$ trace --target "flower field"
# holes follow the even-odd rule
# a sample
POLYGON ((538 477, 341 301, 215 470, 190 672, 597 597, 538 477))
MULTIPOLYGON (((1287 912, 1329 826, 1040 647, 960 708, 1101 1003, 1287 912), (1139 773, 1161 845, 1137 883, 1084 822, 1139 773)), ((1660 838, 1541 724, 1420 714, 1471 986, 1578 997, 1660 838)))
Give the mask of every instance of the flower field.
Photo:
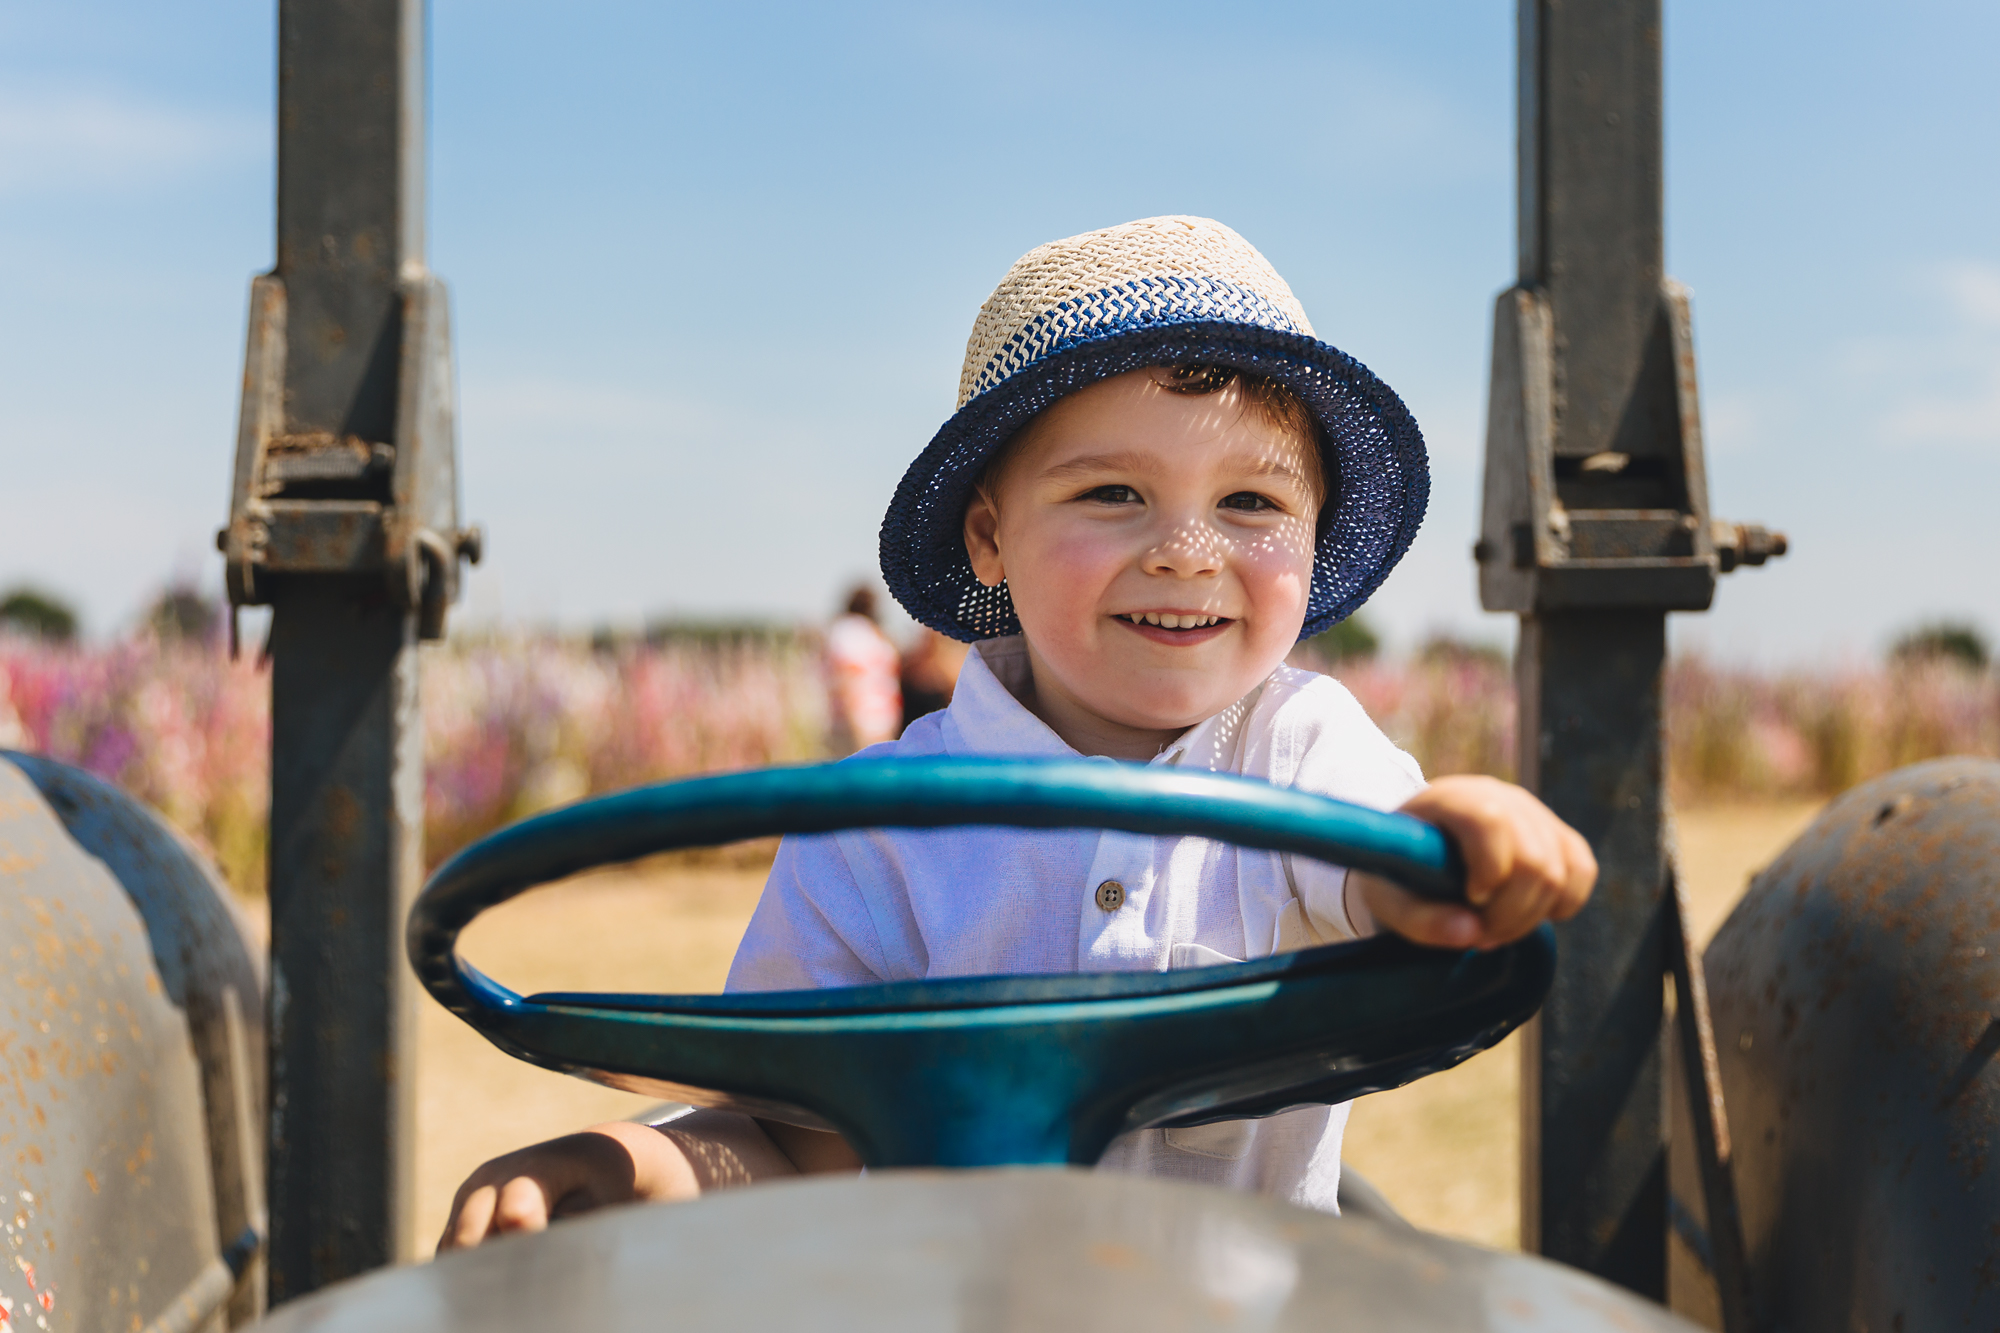
MULTIPOLYGON (((2000 755, 2000 681, 1943 660, 1770 675, 1681 658, 1669 667, 1665 686, 1668 766, 1675 797, 1684 803, 1828 796, 1897 767, 1946 754, 2000 755)), ((1478 772, 1514 777, 1515 709, 1511 671, 1502 664, 1474 659, 1397 666, 1374 663, 1332 668, 1388 734, 1421 760, 1427 773, 1478 772)))
MULTIPOLYGON (((567 640, 535 639, 424 648, 423 691, 426 759, 426 853, 432 865, 481 834, 528 813, 596 792, 692 773, 804 761, 822 756, 827 725, 825 694, 815 653, 808 647, 744 643, 600 650, 567 640)), ((219 648, 143 635, 108 649, 80 650, 0 640, 0 747, 42 751, 108 778, 151 805, 210 852, 234 887, 255 894, 264 885, 270 683, 249 653, 233 664, 219 648)))
MULTIPOLYGON (((684 774, 811 760, 827 754, 827 705, 822 668, 810 640, 752 639, 605 647, 551 636, 443 645, 424 650, 428 857, 434 861, 510 819, 591 793, 684 774)), ((121 784, 207 848, 239 891, 258 893, 263 883, 269 680, 249 656, 233 664, 219 648, 147 634, 108 647, 80 649, 0 639, 0 747, 43 751, 121 784)), ((1945 753, 2000 754, 2000 685, 1944 660, 1771 676, 1681 660, 1668 676, 1669 764, 1677 795, 1687 801, 1830 794, 1890 768, 1945 753)), ((1515 707, 1505 664, 1475 654, 1410 663, 1363 662, 1331 667, 1383 727, 1431 772, 1512 773, 1515 707)))

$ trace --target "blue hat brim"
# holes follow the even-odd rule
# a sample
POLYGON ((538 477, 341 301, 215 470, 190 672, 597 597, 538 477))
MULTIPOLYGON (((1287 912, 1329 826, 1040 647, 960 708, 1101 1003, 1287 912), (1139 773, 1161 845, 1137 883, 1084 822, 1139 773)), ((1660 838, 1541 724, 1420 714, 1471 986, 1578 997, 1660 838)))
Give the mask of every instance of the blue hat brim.
POLYGON ((1269 377, 1292 388, 1320 424, 1332 498, 1322 510, 1312 583, 1301 640, 1322 633, 1358 609, 1386 578, 1412 542, 1426 511, 1430 491, 1427 455, 1419 428, 1400 398, 1359 361, 1308 336, 1226 321, 1198 321, 1114 333, 1066 347, 1023 368, 965 405, 946 422, 903 476, 885 516, 880 533, 881 568, 888 590, 914 619, 953 639, 969 642, 1020 632, 1006 587, 981 586, 964 547, 963 522, 968 502, 989 460, 1023 425, 1057 400, 1091 384, 1142 367, 1192 363, 1221 365, 1269 377))

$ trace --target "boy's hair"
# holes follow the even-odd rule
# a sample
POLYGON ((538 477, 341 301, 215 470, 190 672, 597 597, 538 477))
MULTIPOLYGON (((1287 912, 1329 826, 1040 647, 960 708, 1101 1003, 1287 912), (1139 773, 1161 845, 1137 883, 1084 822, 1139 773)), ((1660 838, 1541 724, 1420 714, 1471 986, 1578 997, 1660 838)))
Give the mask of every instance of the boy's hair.
MULTIPOLYGON (((1160 387, 1177 394, 1205 397, 1238 385, 1245 405, 1271 427, 1305 444, 1306 483, 1315 496, 1321 516, 1327 513, 1332 486, 1326 471, 1327 453, 1318 421, 1293 389, 1274 378, 1210 363, 1184 363, 1165 367, 1160 387)), ((976 491, 991 496, 992 485, 1038 418, 1032 418, 1018 430, 990 457, 977 483, 976 491)))

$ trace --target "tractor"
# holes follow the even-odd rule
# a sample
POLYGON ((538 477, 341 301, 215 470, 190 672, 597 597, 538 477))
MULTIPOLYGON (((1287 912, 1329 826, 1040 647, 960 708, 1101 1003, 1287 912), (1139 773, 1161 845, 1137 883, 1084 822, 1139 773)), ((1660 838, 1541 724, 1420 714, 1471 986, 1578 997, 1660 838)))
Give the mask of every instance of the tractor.
POLYGON ((418 643, 439 637, 480 531, 459 525, 448 299, 423 262, 423 0, 280 0, 278 266, 254 283, 230 515, 219 537, 232 604, 272 607, 271 950, 259 958, 211 866, 157 816, 100 780, 44 757, 0 752, 0 917, 11 962, 0 1041, 11 1171, 0 1183, 0 1330, 700 1328, 864 1328, 1929 1329, 2000 1321, 1996 987, 2000 987, 2000 763, 1924 763, 1847 792, 1761 876, 1704 954, 1691 944, 1673 860, 1661 745, 1665 615, 1707 609, 1722 573, 1785 554, 1782 535, 1709 512, 1688 295, 1662 270, 1660 0, 1519 0, 1521 273, 1496 302, 1483 516, 1473 554, 1485 607, 1520 615, 1521 779, 1592 842, 1604 874, 1580 918, 1488 954, 1435 953, 1386 937, 1183 972, 975 978, 757 995, 518 994, 456 954, 467 923, 537 885, 595 866, 770 834, 975 823, 1196 835, 1368 869, 1440 900, 1463 893, 1455 849, 1434 827, 1247 780, 1086 762, 885 761, 702 777, 601 796, 502 828, 422 878, 418 643), (619 1209, 411 1266, 411 1030, 415 1004, 436 1002, 524 1061, 666 1099, 654 1120, 715 1106, 844 1134, 868 1164, 861 1177, 756 1186, 673 1206, 619 1209), (1229 1191, 1089 1171, 1114 1135, 1340 1102, 1448 1068, 1523 1028, 1523 1255, 1422 1234, 1354 1178, 1336 1218, 1229 1191))

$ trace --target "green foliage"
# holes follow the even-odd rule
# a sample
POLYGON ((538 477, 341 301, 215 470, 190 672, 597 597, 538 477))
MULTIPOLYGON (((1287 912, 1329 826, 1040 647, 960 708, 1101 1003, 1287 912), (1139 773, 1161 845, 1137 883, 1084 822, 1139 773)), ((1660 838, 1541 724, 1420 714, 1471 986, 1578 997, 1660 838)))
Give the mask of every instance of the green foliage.
POLYGON ((78 624, 75 612, 58 598, 46 592, 23 586, 13 589, 0 599, 0 630, 10 630, 32 637, 54 642, 69 642, 76 637, 78 624))
POLYGON ((1370 660, 1376 656, 1380 646, 1379 637, 1358 612, 1304 643, 1316 656, 1329 663, 1370 660))
POLYGON ((1504 650, 1493 644, 1460 639, 1451 634, 1433 634, 1418 649, 1417 660, 1421 665, 1446 667, 1455 666, 1480 666, 1504 670, 1509 666, 1508 657, 1504 650))
POLYGON ((1698 677, 1681 686, 1688 705, 1678 710, 1671 740, 1673 776, 1683 788, 1698 791, 1732 791, 1756 787, 1763 778, 1761 756, 1751 724, 1753 720, 1753 700, 1746 692, 1716 688, 1707 677, 1698 677))
POLYGON ((592 637, 592 647, 600 652, 640 644, 649 649, 675 648, 738 651, 749 650, 782 651, 798 647, 801 632, 791 625, 751 620, 668 619, 652 621, 638 637, 608 629, 597 630, 592 637))
POLYGON ((175 586, 162 592, 147 612, 146 623, 159 638, 170 641, 206 642, 215 636, 220 626, 222 612, 218 603, 203 596, 191 586, 175 586))
POLYGON ((1940 621, 1917 627, 1899 636, 1890 650, 1890 660, 1898 666, 1935 661, 1954 663, 1976 673, 1985 671, 1991 660, 1991 653, 1987 640, 1977 627, 1967 622, 1940 621))

